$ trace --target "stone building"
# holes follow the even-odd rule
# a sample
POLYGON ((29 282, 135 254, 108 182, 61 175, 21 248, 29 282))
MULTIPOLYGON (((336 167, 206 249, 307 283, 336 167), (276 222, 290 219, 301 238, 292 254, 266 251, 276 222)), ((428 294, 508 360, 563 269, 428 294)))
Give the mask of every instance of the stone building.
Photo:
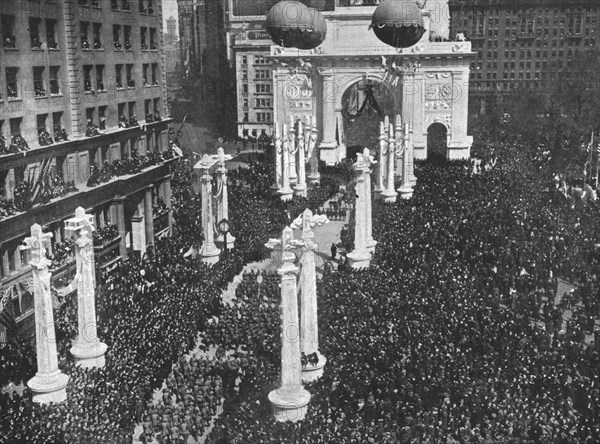
POLYGON ((68 242, 64 232, 64 221, 72 216, 79 205, 93 215, 98 230, 95 251, 98 268, 105 270, 134 252, 143 253, 157 236, 169 234, 171 225, 170 202, 171 189, 170 160, 165 160, 161 154, 168 150, 168 124, 165 95, 165 74, 162 51, 162 5, 160 0, 65 0, 60 2, 13 0, 3 0, 1 22, 2 45, 0 59, 0 211, 0 273, 2 281, 1 306, 11 299, 17 323, 31 336, 34 326, 29 255, 19 247, 35 222, 54 234, 53 282, 73 277, 75 260, 67 248, 68 242))
MULTIPOLYGON (((376 10, 375 2, 363 2, 350 0, 341 2, 331 11, 321 11, 327 26, 326 38, 317 48, 308 51, 271 45, 271 59, 273 63, 274 121, 281 123, 294 119, 316 116, 318 121, 321 159, 333 164, 347 156, 347 150, 351 145, 347 139, 347 129, 354 119, 345 99, 355 86, 364 95, 357 100, 364 104, 370 91, 378 87, 391 102, 388 115, 400 115, 403 123, 408 123, 413 129, 414 158, 423 159, 434 153, 449 159, 469 158, 473 138, 467 134, 467 119, 470 63, 474 55, 470 42, 452 38, 449 34, 449 17, 447 0, 423 3, 410 0, 389 4, 386 12, 393 15, 385 18, 406 28, 412 26, 411 20, 417 20, 423 24, 423 33, 414 44, 398 49, 381 42, 369 26, 376 10)), ((372 131, 377 137, 379 125, 372 131)))
POLYGON ((482 113, 498 97, 529 89, 536 89, 558 77, 574 58, 585 54, 591 49, 598 49, 600 44, 600 3, 596 0, 574 0, 569 2, 554 0, 527 0, 515 1, 493 0, 450 0, 451 22, 451 33, 463 32, 477 54, 477 58, 471 61, 471 112, 482 113))

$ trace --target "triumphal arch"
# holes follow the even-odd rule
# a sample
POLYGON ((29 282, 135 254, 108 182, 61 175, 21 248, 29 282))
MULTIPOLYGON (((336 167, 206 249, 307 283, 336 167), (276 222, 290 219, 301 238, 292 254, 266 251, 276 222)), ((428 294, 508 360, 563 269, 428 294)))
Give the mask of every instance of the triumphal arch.
POLYGON ((392 97, 393 114, 402 116, 402 121, 412 126, 415 159, 423 159, 428 157, 428 133, 441 130, 445 139, 444 154, 447 159, 469 158, 472 137, 467 134, 467 126, 470 59, 475 55, 471 50, 471 44, 461 36, 448 36, 449 16, 446 1, 431 1, 419 12, 423 17, 425 32, 417 43, 407 48, 398 49, 381 42, 370 28, 375 6, 363 6, 346 2, 348 6, 336 6, 333 11, 321 11, 327 23, 326 39, 316 48, 309 51, 272 45, 271 54, 274 63, 273 79, 274 87, 274 121, 278 124, 289 121, 290 116, 301 118, 316 115, 320 137, 320 158, 331 164, 346 157, 346 123, 343 100, 344 94, 354 85, 382 84, 392 97))

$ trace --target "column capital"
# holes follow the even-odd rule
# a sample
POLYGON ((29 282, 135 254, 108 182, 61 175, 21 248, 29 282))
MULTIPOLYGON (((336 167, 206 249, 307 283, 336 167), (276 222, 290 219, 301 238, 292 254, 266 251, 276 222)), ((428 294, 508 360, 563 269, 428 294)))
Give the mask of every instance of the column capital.
POLYGON ((112 201, 113 204, 123 204, 127 198, 128 197, 124 196, 118 195, 119 196, 115 196, 112 201))

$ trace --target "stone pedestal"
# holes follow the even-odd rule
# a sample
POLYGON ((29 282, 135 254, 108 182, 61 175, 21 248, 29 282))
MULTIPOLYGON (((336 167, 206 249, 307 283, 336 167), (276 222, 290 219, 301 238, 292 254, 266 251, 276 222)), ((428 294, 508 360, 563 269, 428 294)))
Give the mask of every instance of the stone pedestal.
POLYGON ((402 182, 398 191, 403 199, 408 199, 412 197, 416 180, 414 176, 414 160, 412 128, 406 123, 404 133, 404 144, 402 168, 402 182))
POLYGON ((42 233, 41 225, 35 224, 31 228, 31 237, 25 239, 25 245, 21 249, 30 250, 32 271, 36 333, 36 353, 38 369, 36 375, 28 381, 27 385, 33 391, 33 401, 37 403, 48 403, 53 402, 58 403, 66 400, 66 388, 69 378, 58 369, 58 363, 50 285, 51 276, 48 270, 50 262, 46 257, 46 253, 50 238, 53 237, 51 233, 42 233))
MULTIPOLYGON (((225 155, 223 148, 218 148, 217 157, 218 166, 217 170, 218 184, 217 211, 217 224, 223 220, 228 220, 228 195, 227 172, 225 162, 232 159, 232 155, 225 155)), ((229 250, 235 248, 235 238, 232 234, 228 233, 226 237, 227 244, 226 247, 229 250)), ((215 242, 219 248, 225 248, 225 242, 224 235, 219 232, 215 242)))
POLYGON ((215 224, 212 206, 212 186, 210 169, 216 161, 212 157, 205 154, 201 160, 195 165, 194 169, 199 172, 201 179, 202 207, 202 226, 204 238, 200 251, 200 255, 203 262, 209 264, 213 264, 218 262, 221 251, 216 245, 214 241, 214 230, 215 224))
POLYGON ((280 130, 278 122, 275 125, 275 138, 274 142, 275 158, 275 181, 271 188, 272 192, 277 192, 282 186, 282 176, 283 172, 282 165, 283 162, 282 143, 280 130))
POLYGON ((282 150, 283 154, 282 161, 282 182, 281 187, 278 192, 282 201, 290 201, 293 197, 293 191, 290 185, 290 174, 291 170, 290 157, 290 153, 289 146, 290 142, 288 134, 288 129, 286 123, 283 126, 283 135, 282 150))
POLYGON ((310 123, 310 135, 308 141, 308 157, 310 164, 310 173, 308 177, 310 184, 316 184, 320 183, 320 174, 318 170, 319 158, 317 143, 318 135, 317 125, 316 120, 316 116, 313 116, 309 119, 310 123))
POLYGON ((295 188, 295 194, 302 197, 307 197, 306 171, 305 156, 305 143, 308 143, 304 136, 302 121, 300 119, 298 122, 297 132, 298 136, 297 141, 297 151, 298 155, 297 172, 298 179, 295 188))
POLYGON ((384 202, 389 203, 395 203, 398 194, 395 190, 395 164, 396 146, 396 142, 394 130, 394 126, 390 123, 389 127, 388 146, 386 160, 386 178, 385 191, 382 192, 382 197, 384 198, 384 202))
POLYGON ((327 361, 325 357, 319 353, 318 322, 317 297, 317 284, 315 258, 315 252, 319 247, 313 240, 315 236, 313 228, 330 222, 325 215, 313 215, 312 211, 306 209, 301 216, 294 220, 292 227, 298 229, 302 229, 302 239, 305 245, 301 259, 300 288, 301 307, 300 324, 300 331, 301 351, 307 356, 317 353, 318 361, 314 365, 310 363, 302 367, 302 382, 307 383, 314 382, 322 376, 324 367, 327 361))
POLYGON ((304 419, 311 396, 302 386, 300 340, 298 324, 298 304, 296 282, 296 274, 298 269, 293 263, 295 256, 293 249, 299 246, 293 244, 293 233, 291 228, 287 227, 284 231, 282 238, 283 256, 283 265, 278 271, 281 277, 282 334, 281 373, 281 386, 277 389, 270 392, 268 396, 273 408, 274 416, 277 421, 290 421, 295 422, 304 419))
POLYGON ((370 165, 374 163, 366 147, 361 155, 359 153, 357 161, 354 166, 356 177, 356 193, 357 195, 355 207, 355 247, 353 251, 347 255, 350 264, 354 269, 370 267, 371 255, 368 245, 368 231, 371 224, 371 200, 367 193, 370 193, 370 184, 365 183, 370 180, 370 165))
POLYGON ((297 160, 298 148, 296 144, 296 139, 295 120, 293 116, 289 116, 288 139, 288 145, 289 155, 288 159, 289 165, 289 180, 290 184, 294 185, 298 182, 297 167, 297 160))
POLYGON ((77 207, 75 217, 66 221, 65 229, 69 237, 75 237, 75 252, 77 268, 77 273, 75 278, 77 291, 78 323, 78 335, 70 351, 78 365, 86 368, 99 367, 104 367, 105 363, 104 355, 108 346, 101 342, 97 336, 97 324, 95 306, 95 290, 96 286, 95 275, 95 261, 92 234, 94 230, 92 215, 86 215, 83 207, 77 207))

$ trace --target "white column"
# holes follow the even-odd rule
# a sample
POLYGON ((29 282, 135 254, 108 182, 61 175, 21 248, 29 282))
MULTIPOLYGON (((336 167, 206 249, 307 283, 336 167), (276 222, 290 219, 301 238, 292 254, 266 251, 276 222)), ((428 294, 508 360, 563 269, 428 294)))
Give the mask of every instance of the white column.
POLYGON ((402 182, 398 191, 403 199, 408 199, 412 197, 415 183, 414 170, 414 156, 412 134, 412 130, 408 124, 406 124, 404 134, 404 151, 402 167, 403 167, 402 182))
POLYGON ((275 124, 275 139, 274 143, 275 151, 275 182, 271 188, 274 192, 278 190, 282 187, 282 145, 280 129, 278 121, 275 124))
POLYGON ((202 210, 202 226, 204 238, 200 253, 203 262, 209 264, 213 264, 219 261, 220 250, 216 245, 214 241, 214 228, 215 224, 212 207, 212 184, 210 170, 215 161, 209 156, 205 154, 200 162, 196 164, 195 168, 200 172, 201 176, 202 210))
POLYGON ((309 148, 308 157, 310 160, 310 172, 309 179, 311 184, 318 184, 320 181, 320 175, 318 169, 319 157, 317 144, 318 134, 317 123, 316 116, 311 116, 309 119, 311 129, 310 136, 309 148))
POLYGON ((281 293, 282 323, 281 384, 279 388, 270 392, 268 397, 273 407, 275 419, 279 421, 289 421, 296 422, 304 418, 312 395, 302 387, 301 361, 296 276, 298 269, 293 263, 295 256, 290 242, 293 237, 293 233, 291 227, 285 227, 282 238, 283 256, 283 265, 278 271, 281 277, 281 293))
MULTIPOLYGON (((217 152, 218 164, 217 172, 218 176, 218 190, 219 196, 217 202, 217 217, 216 224, 219 224, 223 220, 228 220, 228 195, 227 172, 225 162, 232 159, 232 155, 225 155, 223 148, 219 147, 217 152)), ((227 249, 233 249, 235 245, 235 237, 229 233, 227 235, 227 249)), ((218 246, 224 246, 224 235, 219 232, 216 241, 218 246)))
POLYGON ((335 138, 336 124, 336 111, 335 107, 336 93, 336 88, 333 71, 330 70, 323 73, 322 78, 323 84, 321 101, 322 105, 322 140, 319 146, 320 148, 321 159, 325 161, 328 165, 333 165, 338 161, 339 155, 337 142, 335 138))
POLYGON ((287 201, 292 199, 293 195, 293 191, 290 186, 290 172, 291 168, 289 159, 290 159, 289 141, 288 130, 287 124, 283 124, 282 145, 282 151, 283 155, 282 160, 282 182, 281 187, 278 192, 282 201, 287 201))
POLYGON ((378 173, 376 190, 380 193, 384 192, 386 188, 386 173, 387 175, 386 163, 388 144, 387 129, 389 125, 389 119, 386 115, 384 122, 380 122, 380 134, 379 139, 380 143, 379 146, 378 167, 377 169, 378 173))
POLYGON ((74 234, 77 271, 75 279, 77 291, 78 323, 78 335, 70 351, 78 365, 87 368, 97 367, 102 368, 105 364, 105 354, 107 346, 97 338, 97 325, 95 303, 95 290, 96 286, 95 275, 95 261, 93 245, 93 215, 86 215, 83 207, 77 207, 74 218, 68 219, 65 223, 65 229, 71 238, 74 234))
POLYGON ((52 304, 52 298, 50 290, 50 274, 48 270, 50 262, 46 257, 46 249, 52 236, 51 232, 43 235, 41 225, 35 224, 31 227, 31 237, 25 239, 26 246, 20 248, 30 250, 32 271, 36 330, 36 353, 38 369, 35 376, 26 383, 33 393, 33 402, 40 403, 61 402, 66 400, 66 387, 69 377, 61 372, 58 366, 57 350, 56 346, 52 304))
POLYGON ((402 122, 401 115, 397 115, 396 118, 395 137, 396 143, 396 147, 395 172, 395 177, 401 178, 402 174, 402 164, 404 143, 402 122))
POLYGON ((289 165, 289 179, 291 184, 296 184, 298 180, 297 167, 297 153, 298 149, 296 145, 296 135, 295 124, 296 122, 294 116, 289 116, 288 139, 289 145, 288 143, 289 155, 288 159, 289 165))
POLYGON ((309 141, 305 139, 303 127, 302 120, 298 120, 297 140, 298 164, 297 162, 298 179, 297 184, 295 188, 295 192, 297 196, 307 197, 306 173, 305 154, 305 145, 309 141))
POLYGON ((309 363, 302 367, 302 381, 306 383, 316 381, 322 376, 324 367, 327 361, 325 357, 319 353, 317 298, 317 284, 315 260, 315 252, 319 246, 313 240, 315 236, 313 228, 330 222, 325 215, 313 215, 312 211, 306 209, 301 216, 294 220, 292 227, 296 229, 302 229, 302 239, 305 245, 301 259, 300 286, 301 313, 300 320, 301 351, 310 359, 316 355, 317 359, 316 364, 309 363))
POLYGON ((367 225, 366 218, 372 216, 367 213, 366 180, 369 180, 369 176, 365 172, 370 166, 370 157, 367 151, 366 158, 364 153, 358 155, 358 159, 354 166, 356 177, 356 193, 357 195, 355 207, 355 233, 354 250, 346 256, 354 269, 362 268, 370 267, 371 254, 367 248, 367 241, 366 237, 367 225))
MULTIPOLYGON (((372 255, 375 251, 377 243, 373 238, 372 233, 372 197, 371 172, 370 168, 366 168, 364 173, 366 179, 364 183, 365 193, 365 230, 366 248, 372 255)), ((369 157, 369 152, 368 148, 365 148, 364 153, 369 157)))
POLYGON ((394 184, 395 177, 394 173, 395 167, 395 162, 396 144, 394 128, 393 124, 389 124, 388 131, 389 131, 388 138, 388 146, 386 160, 386 166, 387 170, 386 175, 386 181, 385 190, 382 194, 385 203, 393 203, 396 201, 397 195, 394 184))

